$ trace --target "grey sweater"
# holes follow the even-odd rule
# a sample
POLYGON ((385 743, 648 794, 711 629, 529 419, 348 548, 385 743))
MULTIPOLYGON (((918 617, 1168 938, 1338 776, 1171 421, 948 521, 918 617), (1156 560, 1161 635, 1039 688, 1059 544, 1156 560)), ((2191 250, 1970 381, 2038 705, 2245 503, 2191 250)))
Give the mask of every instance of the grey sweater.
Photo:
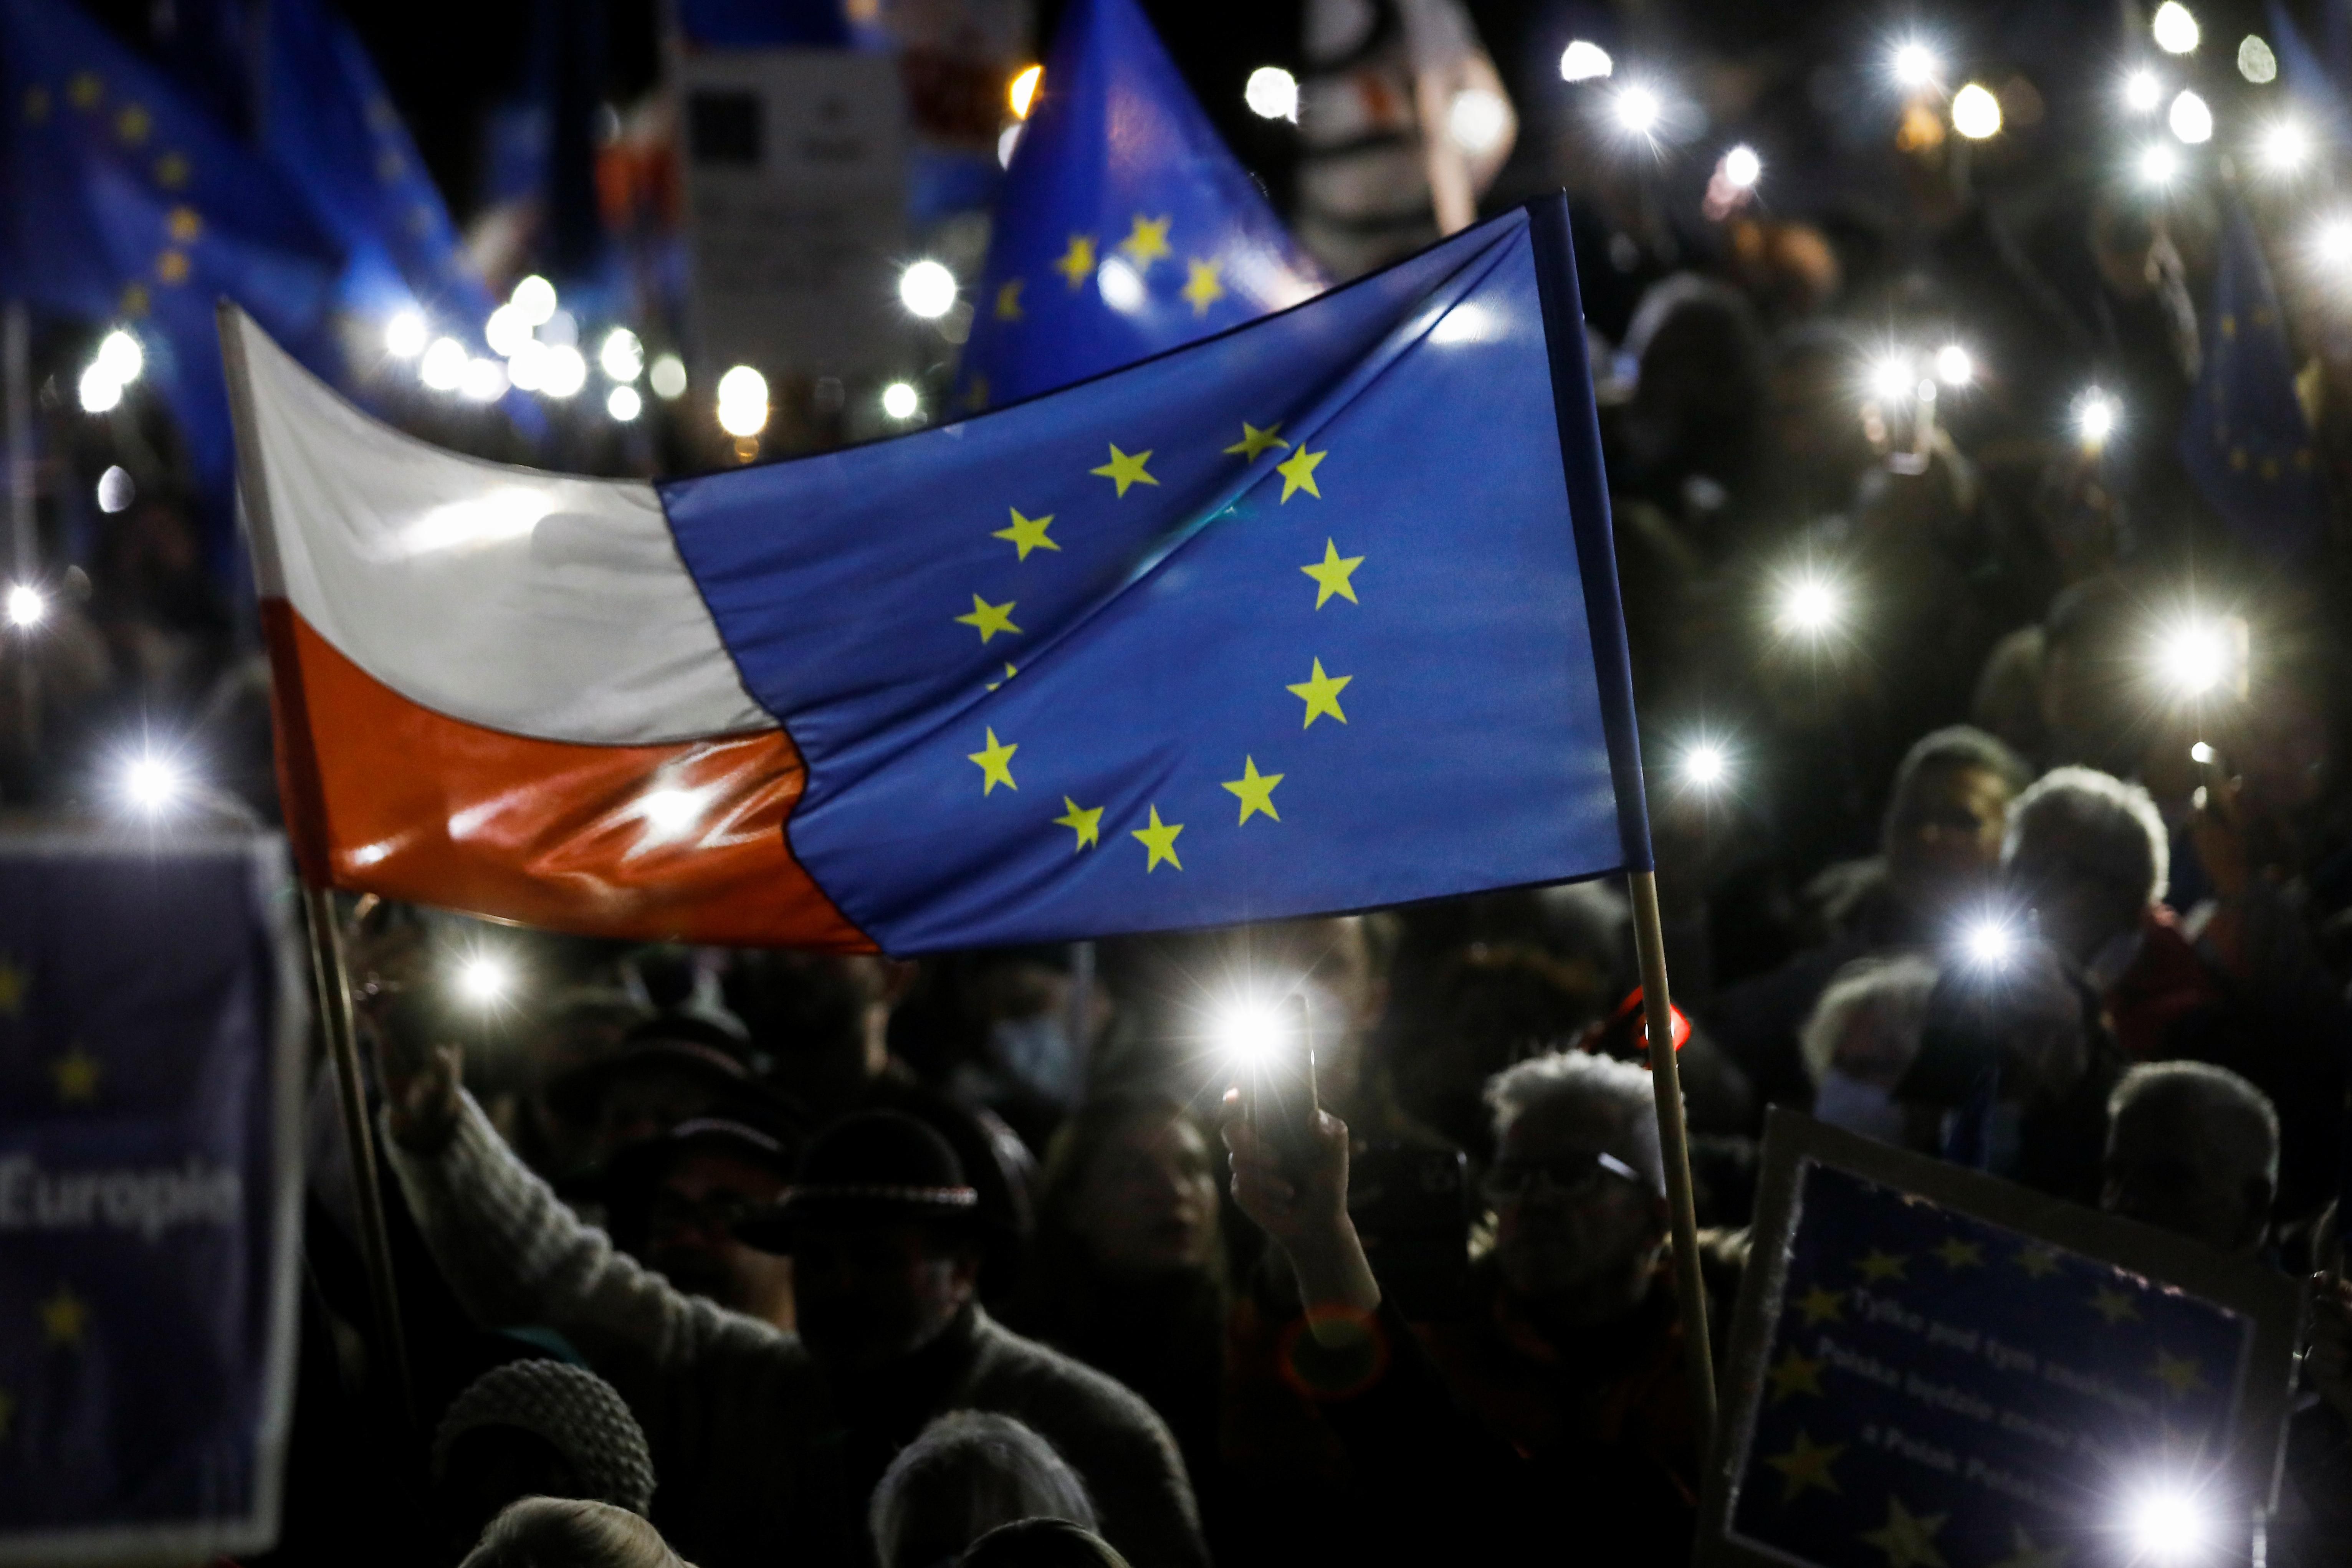
MULTIPOLYGON (((506 1147, 468 1095, 457 1131, 445 1150, 423 1157, 386 1142, 418 1225, 457 1298, 486 1326, 541 1323, 564 1333, 620 1392, 646 1432, 657 1472, 655 1518, 684 1555, 708 1568, 782 1568, 827 1561, 866 1562, 871 1550, 845 1535, 842 1521, 861 1517, 865 1500, 845 1496, 845 1426, 822 1379, 798 1338, 680 1290, 615 1250, 603 1232, 584 1225, 506 1147)), ((1013 1415, 1046 1437, 1087 1481, 1106 1538, 1139 1568, 1200 1568, 1208 1561, 1183 1464, 1165 1426, 1139 1397, 1108 1377, 997 1325, 976 1307, 938 1412, 963 1407, 1013 1415)))

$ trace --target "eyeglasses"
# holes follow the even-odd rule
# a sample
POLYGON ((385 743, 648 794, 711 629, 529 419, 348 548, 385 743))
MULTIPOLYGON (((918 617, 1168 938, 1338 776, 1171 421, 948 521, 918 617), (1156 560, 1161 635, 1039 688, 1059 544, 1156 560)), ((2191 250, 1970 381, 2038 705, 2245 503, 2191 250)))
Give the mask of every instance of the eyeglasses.
POLYGON ((1587 1195, 1607 1179, 1615 1178, 1646 1189, 1648 1183, 1638 1172, 1615 1156, 1601 1151, 1580 1151, 1543 1159, 1500 1158, 1486 1173, 1482 1188, 1491 1201, 1499 1202, 1525 1197, 1540 1189, 1561 1195, 1587 1195))
POLYGON ((735 1225, 769 1206, 738 1193, 716 1192, 698 1201, 665 1189, 653 1194, 647 1212, 649 1228, 656 1233, 675 1234, 690 1230, 731 1237, 735 1225))

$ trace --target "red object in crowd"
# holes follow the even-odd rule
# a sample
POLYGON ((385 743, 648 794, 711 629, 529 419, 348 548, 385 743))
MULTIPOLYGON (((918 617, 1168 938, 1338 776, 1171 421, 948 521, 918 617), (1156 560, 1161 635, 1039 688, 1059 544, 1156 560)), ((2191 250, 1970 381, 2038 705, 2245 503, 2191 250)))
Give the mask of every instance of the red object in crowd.
MULTIPOLYGON (((1630 1034, 1633 1046, 1645 1058, 1648 1048, 1646 1018, 1643 1015, 1643 989, 1637 985, 1619 1005, 1611 1020, 1612 1030, 1622 1028, 1630 1034)), ((1692 1024, 1681 1009, 1669 1003, 1673 1047, 1677 1053, 1684 1047, 1692 1034, 1692 1024)))

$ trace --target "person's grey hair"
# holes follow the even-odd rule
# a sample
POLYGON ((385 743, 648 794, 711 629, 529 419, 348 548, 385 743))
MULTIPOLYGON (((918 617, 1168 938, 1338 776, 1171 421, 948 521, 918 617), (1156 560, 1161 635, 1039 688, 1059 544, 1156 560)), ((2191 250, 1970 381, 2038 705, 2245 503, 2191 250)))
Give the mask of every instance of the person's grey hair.
POLYGON ((446 1474, 454 1444, 468 1431, 489 1426, 515 1426, 543 1438, 565 1459, 592 1498, 643 1515, 649 1510, 656 1481, 645 1433, 615 1389, 586 1368, 554 1360, 532 1359, 508 1363, 485 1373, 453 1400, 434 1435, 431 1455, 432 1472, 436 1481, 446 1474))
POLYGON ((2238 1169, 2262 1177, 2276 1191, 2281 1138, 2278 1116, 2271 1099, 2247 1079, 2227 1068, 2204 1062, 2176 1060, 2134 1066, 2116 1084, 2108 1100, 2109 1150, 2115 1147, 2116 1130, 2128 1119, 2154 1116, 2174 1119, 2208 1142, 2210 1147, 2238 1169))
POLYGON ((940 1415, 896 1457, 875 1488, 868 1507, 868 1528, 880 1568, 909 1568, 954 1559, 974 1542, 1000 1525, 1028 1519, 1058 1519, 1092 1530, 1097 1517, 1084 1482, 1045 1438, 1015 1418, 1000 1414, 965 1410, 940 1415))
POLYGON ((1656 1105, 1650 1072, 1633 1063, 1584 1052, 1570 1051, 1538 1056, 1517 1063, 1489 1079, 1483 1092, 1498 1145, 1519 1117, 1542 1105, 1569 1101, 1604 1111, 1618 1126, 1619 1146, 1611 1152, 1625 1157, 1658 1194, 1665 1191, 1656 1119, 1656 1105))
POLYGON ((652 1525, 635 1512, 594 1500, 529 1497, 510 1504, 493 1519, 459 1568, 688 1568, 652 1525))
POLYGON ((1849 1069, 1849 1076, 1891 1089, 1918 1052, 1929 1003, 1941 972, 1933 960, 1915 954, 1858 959, 1839 970, 1821 995, 1800 1031, 1801 1053, 1811 1079, 1818 1085, 1836 1064, 1858 1029, 1867 1029, 1872 1042, 1880 1047, 1868 1053, 1882 1070, 1866 1074, 1849 1069))
POLYGON ((2169 834, 2147 790, 2091 767, 2063 766, 2048 772, 2016 799, 2008 815, 2003 865, 2011 866, 2025 837, 2056 833, 2063 837, 2066 860, 2078 869, 2120 889, 2141 890, 2147 904, 2163 898, 2169 878, 2169 834))

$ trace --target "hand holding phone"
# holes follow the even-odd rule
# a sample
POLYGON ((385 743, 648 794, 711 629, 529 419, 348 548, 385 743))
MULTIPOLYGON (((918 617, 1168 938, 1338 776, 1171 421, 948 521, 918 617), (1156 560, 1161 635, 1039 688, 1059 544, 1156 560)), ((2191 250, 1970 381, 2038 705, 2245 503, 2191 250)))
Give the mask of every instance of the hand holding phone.
POLYGON ((1306 997, 1296 994, 1286 998, 1260 1025, 1258 1036, 1240 1053, 1240 1087, 1248 1123, 1272 1146, 1290 1173, 1304 1171, 1311 1162, 1318 1102, 1312 1034, 1306 997))

